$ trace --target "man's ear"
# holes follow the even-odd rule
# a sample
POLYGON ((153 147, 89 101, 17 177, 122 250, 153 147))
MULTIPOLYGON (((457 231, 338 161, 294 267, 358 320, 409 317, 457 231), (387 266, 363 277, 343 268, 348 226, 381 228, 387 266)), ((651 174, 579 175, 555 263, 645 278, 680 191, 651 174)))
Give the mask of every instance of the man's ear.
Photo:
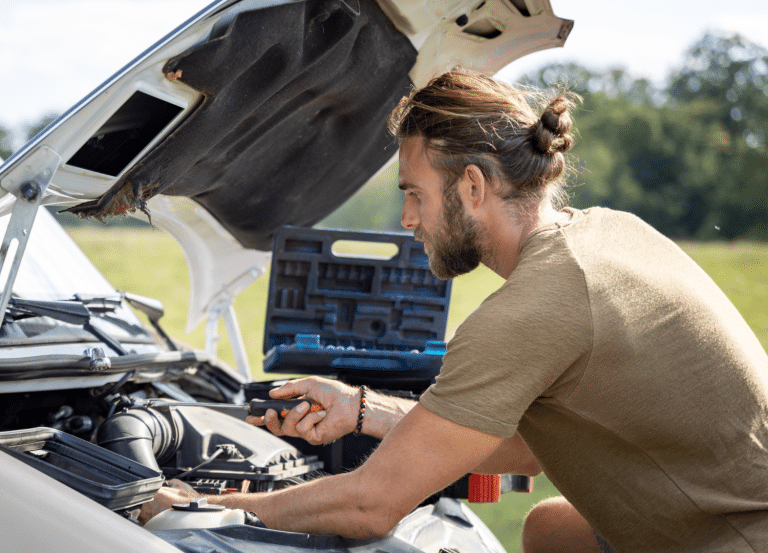
POLYGON ((465 166, 464 174, 462 179, 459 193, 465 205, 468 209, 477 209, 483 202, 486 196, 490 191, 490 184, 486 179, 483 173, 478 166, 472 164, 465 166))

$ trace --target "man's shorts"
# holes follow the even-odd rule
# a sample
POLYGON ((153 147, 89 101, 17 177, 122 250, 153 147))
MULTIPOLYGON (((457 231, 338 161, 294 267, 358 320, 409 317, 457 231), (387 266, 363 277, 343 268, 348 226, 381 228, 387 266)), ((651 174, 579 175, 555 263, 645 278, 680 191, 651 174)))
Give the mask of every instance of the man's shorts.
POLYGON ((617 553, 600 535, 595 532, 595 537, 596 537, 600 553, 617 553))

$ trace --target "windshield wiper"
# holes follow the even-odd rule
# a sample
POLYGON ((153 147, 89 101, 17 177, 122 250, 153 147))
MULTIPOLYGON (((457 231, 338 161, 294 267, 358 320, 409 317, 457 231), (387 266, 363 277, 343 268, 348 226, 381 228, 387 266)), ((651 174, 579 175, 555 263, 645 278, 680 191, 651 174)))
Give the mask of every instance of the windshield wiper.
POLYGON ((118 291, 120 295, 129 305, 145 314, 150 323, 156 331, 163 339, 172 351, 177 351, 178 347, 159 324, 159 320, 164 314, 164 309, 162 303, 158 300, 119 290, 118 291))
POLYGON ((5 317, 10 317, 13 321, 31 317, 43 316, 81 327, 95 336, 120 355, 125 355, 129 353, 117 340, 91 323, 91 311, 87 305, 95 303, 94 311, 113 312, 119 304, 119 299, 114 307, 108 307, 107 298, 94 298, 80 299, 77 295, 75 300, 57 301, 47 301, 16 298, 10 298, 5 317))
POLYGON ((109 296, 77 294, 73 297, 88 309, 92 313, 114 313, 121 305, 121 298, 119 294, 116 294, 109 296))

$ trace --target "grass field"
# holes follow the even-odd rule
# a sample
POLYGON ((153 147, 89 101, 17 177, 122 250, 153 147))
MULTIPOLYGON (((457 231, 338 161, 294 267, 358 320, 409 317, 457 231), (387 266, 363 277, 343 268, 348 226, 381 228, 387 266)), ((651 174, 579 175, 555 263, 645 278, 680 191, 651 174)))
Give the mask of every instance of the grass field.
MULTIPOLYGON (((173 337, 184 338, 189 292, 189 280, 184 255, 171 237, 159 230, 85 227, 70 230, 70 234, 112 283, 119 289, 159 299, 164 303, 166 314, 161 324, 173 337)), ((740 311, 757 335, 764 347, 768 346, 768 245, 743 242, 702 244, 685 243, 680 246, 699 263, 721 287, 740 311)), ((509 553, 518 552, 522 517, 531 506, 543 498, 559 494, 543 476, 536 479, 533 494, 506 494, 498 504, 472 504, 472 507, 498 537, 509 553)), ((262 359, 263 327, 267 290, 267 279, 263 278, 253 284, 238 297, 235 307, 248 352, 253 374, 256 379, 264 378, 260 368, 262 359)), ((501 278, 482 268, 455 280, 448 325, 448 336, 452 335, 458 325, 489 294, 501 284, 501 278)), ((185 338, 186 342, 197 347, 204 346, 204 334, 201 326, 185 338)), ((230 364, 234 363, 222 325, 221 358, 230 364)))

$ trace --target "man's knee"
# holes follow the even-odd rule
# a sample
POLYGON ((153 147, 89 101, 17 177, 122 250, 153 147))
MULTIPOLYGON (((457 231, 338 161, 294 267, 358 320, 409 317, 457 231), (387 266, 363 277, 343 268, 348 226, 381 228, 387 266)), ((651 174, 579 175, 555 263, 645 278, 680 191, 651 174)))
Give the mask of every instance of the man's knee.
POLYGON ((577 553, 590 553, 599 551, 596 538, 590 525, 564 497, 553 497, 536 504, 527 515, 523 523, 522 542, 524 553, 552 553, 562 551, 577 553))

